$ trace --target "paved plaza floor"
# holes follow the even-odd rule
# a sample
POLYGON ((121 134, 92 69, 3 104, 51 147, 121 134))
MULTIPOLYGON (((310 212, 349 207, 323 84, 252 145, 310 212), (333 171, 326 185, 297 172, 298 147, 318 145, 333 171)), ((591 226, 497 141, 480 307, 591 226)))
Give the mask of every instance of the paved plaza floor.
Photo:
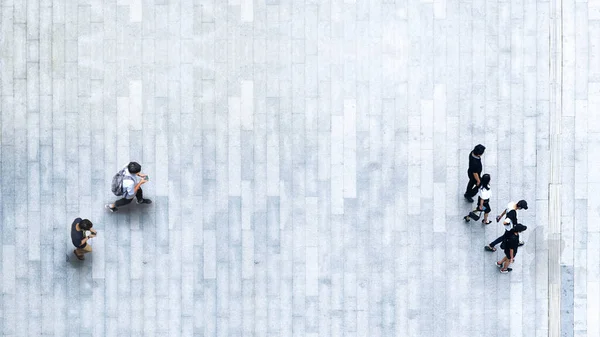
POLYGON ((0 35, 1 52, 0 335, 9 336, 360 336, 461 337, 492 336, 600 336, 600 197, 600 156, 600 1, 592 0, 96 0, 1 0, 0 35), (530 208, 519 212, 519 220, 528 227, 511 274, 500 274, 494 264, 501 254, 483 251, 483 246, 503 232, 502 225, 462 221, 473 205, 464 201, 469 151, 478 143, 485 144, 484 171, 492 176, 492 219, 510 201, 526 199, 530 208), (143 188, 152 205, 131 204, 113 215, 103 205, 116 199, 110 190, 111 177, 130 160, 138 161, 151 180, 143 188), (74 258, 69 226, 76 217, 89 218, 99 232, 85 261, 74 258))

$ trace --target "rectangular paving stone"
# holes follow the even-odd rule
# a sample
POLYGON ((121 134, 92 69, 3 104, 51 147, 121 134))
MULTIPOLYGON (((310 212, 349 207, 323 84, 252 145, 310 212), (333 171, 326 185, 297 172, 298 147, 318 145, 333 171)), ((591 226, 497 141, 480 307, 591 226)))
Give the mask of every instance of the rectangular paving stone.
MULTIPOLYGON (((26 26, 27 25, 21 24, 13 24, 13 44, 14 42, 13 51, 14 72, 13 74, 14 78, 26 78, 27 56, 26 26)), ((17 22, 15 17, 15 23, 17 22)))

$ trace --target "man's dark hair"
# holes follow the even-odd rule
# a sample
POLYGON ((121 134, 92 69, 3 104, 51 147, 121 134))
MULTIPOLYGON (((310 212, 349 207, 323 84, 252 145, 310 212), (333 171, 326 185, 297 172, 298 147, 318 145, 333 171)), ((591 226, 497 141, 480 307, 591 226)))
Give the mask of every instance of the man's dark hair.
POLYGON ((473 152, 474 155, 482 155, 485 151, 485 146, 481 144, 479 144, 474 147, 473 152))
POLYGON ((84 230, 89 230, 93 225, 91 221, 87 219, 83 219, 79 224, 79 227, 84 230))
POLYGON ((518 201, 516 205, 520 208, 523 209, 527 210, 528 209, 528 205, 526 201, 525 200, 522 200, 518 201))
POLYGON ((138 173, 141 171, 141 166, 139 163, 135 162, 130 162, 128 165, 128 171, 133 174, 137 174, 138 173))

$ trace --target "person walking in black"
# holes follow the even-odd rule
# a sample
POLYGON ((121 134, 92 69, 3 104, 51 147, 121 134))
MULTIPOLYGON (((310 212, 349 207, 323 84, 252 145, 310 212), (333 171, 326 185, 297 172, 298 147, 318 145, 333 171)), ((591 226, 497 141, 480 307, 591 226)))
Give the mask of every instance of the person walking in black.
MULTIPOLYGON (((496 245, 504 241, 510 234, 511 229, 518 224, 517 214, 517 210, 523 209, 528 210, 528 205, 526 200, 521 200, 517 202, 510 202, 507 207, 502 214, 496 217, 497 223, 501 220, 504 215, 506 215, 506 218, 503 223, 505 230, 504 234, 496 239, 484 248, 490 252, 496 251, 495 245, 496 245)), ((524 244, 521 240, 518 245, 522 246, 524 244)))
POLYGON ((507 273, 513 270, 509 266, 514 262, 514 258, 517 253, 519 245, 519 234, 527 229, 527 227, 521 224, 518 224, 509 231, 507 236, 502 243, 501 247, 504 251, 504 257, 500 261, 496 262, 496 266, 500 268, 500 273, 507 273))
POLYGON ((468 174, 469 180, 464 196, 465 199, 470 202, 474 202, 473 198, 477 193, 481 182, 480 179, 482 168, 481 157, 485 151, 485 146, 481 144, 477 144, 474 148, 469 155, 469 163, 468 174))

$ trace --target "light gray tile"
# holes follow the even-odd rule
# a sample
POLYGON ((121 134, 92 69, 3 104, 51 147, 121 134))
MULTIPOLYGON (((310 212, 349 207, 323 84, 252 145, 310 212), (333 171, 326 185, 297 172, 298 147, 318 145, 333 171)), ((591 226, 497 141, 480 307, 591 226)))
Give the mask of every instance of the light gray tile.
POLYGON ((27 47, 26 28, 26 24, 16 24, 16 17, 15 19, 15 23, 13 26, 13 39, 14 47, 13 45, 14 78, 26 78, 27 64, 27 47))
MULTIPOLYGON (((23 329, 31 334, 171 335, 337 335, 483 335, 485 331, 519 335, 547 335, 548 302, 548 275, 548 196, 551 168, 550 116, 556 106, 549 99, 556 89, 546 67, 557 57, 547 39, 556 23, 550 2, 470 3, 438 1, 410 6, 395 2, 336 1, 298 3, 273 1, 242 7, 242 3, 141 1, 136 2, 6 1, 2 9, 3 61, 2 76, 2 242, 4 304, 2 332, 7 335, 23 329), (482 241, 500 234, 501 227, 462 227, 460 218, 468 208, 462 201, 468 150, 479 141, 487 146, 483 169, 493 175, 493 210, 518 197, 533 201, 529 210, 520 217, 530 227, 510 284, 511 300, 501 298, 493 307, 477 299, 499 297, 498 286, 503 279, 481 249, 482 241), (115 198, 105 191, 115 169, 133 156, 140 160, 154 179, 144 190, 155 202, 144 210, 133 204, 112 215, 100 203, 115 198), (89 213, 102 235, 94 240, 94 252, 81 263, 73 257, 65 226, 75 214, 89 213), (79 321, 64 301, 77 278, 80 294, 91 294, 80 305, 94 304, 95 322, 79 321), (447 251, 457 245, 470 262, 447 268, 447 251), (508 325, 491 317, 510 309, 535 320, 515 319, 508 325), (17 283, 25 283, 31 302, 16 303, 17 283), (26 223, 16 223, 22 213, 40 238, 23 234, 26 223), (24 256, 4 249, 31 242, 24 256), (191 234, 185 230, 190 213, 193 220, 191 234), (422 222, 416 233, 410 225, 422 222)), ((596 5, 579 2, 563 4, 562 19, 562 155, 563 259, 574 272, 563 276, 563 316, 563 335, 593 334, 596 328, 586 317, 593 312, 597 259, 585 251, 598 242, 590 212, 598 203, 586 198, 598 189, 591 171, 598 161, 587 152, 597 143, 598 119, 589 114, 598 104, 594 37, 598 36, 596 5)))

